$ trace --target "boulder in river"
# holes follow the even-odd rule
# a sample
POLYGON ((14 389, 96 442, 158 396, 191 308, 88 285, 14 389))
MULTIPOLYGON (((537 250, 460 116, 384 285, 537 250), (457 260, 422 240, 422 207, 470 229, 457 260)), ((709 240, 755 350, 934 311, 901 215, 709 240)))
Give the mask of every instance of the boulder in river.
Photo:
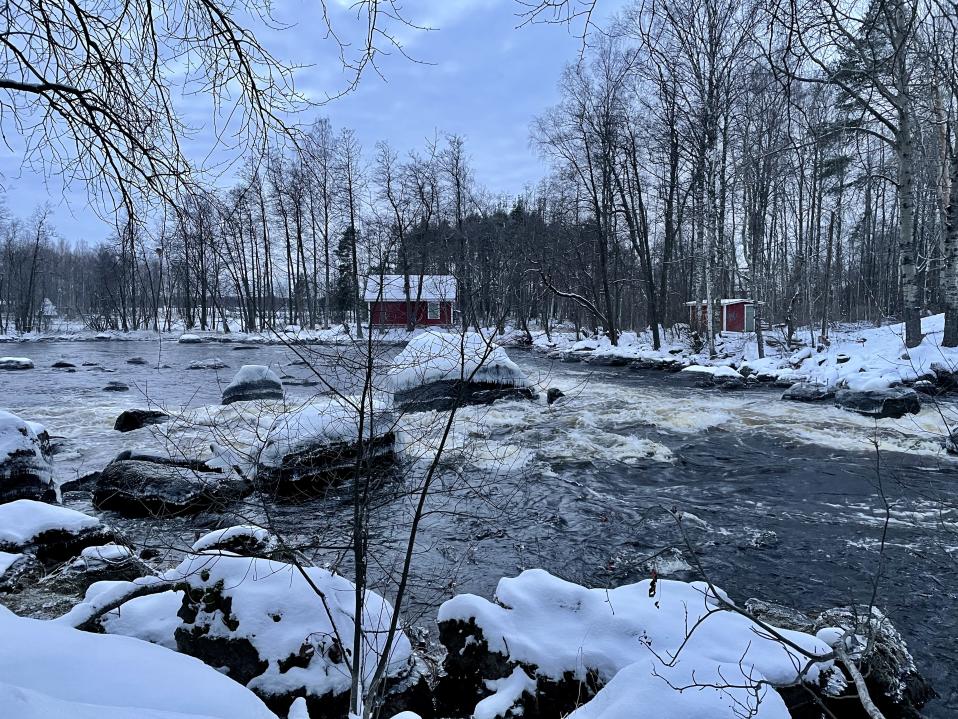
MULTIPOLYGON (((841 607, 827 610, 816 615, 810 615, 779 604, 749 598, 745 604, 746 610, 756 618, 784 629, 813 633, 832 646, 844 641, 847 653, 855 659, 863 676, 871 698, 886 719, 921 719, 921 708, 937 695, 927 680, 918 673, 906 643, 886 615, 876 607, 841 607)), ((849 680, 846 689, 838 696, 818 697, 835 716, 865 716, 859 707, 856 713, 850 715, 845 713, 854 695, 854 687, 849 680)), ((796 701, 808 701, 797 691, 796 701)))
POLYGON ((896 387, 887 389, 871 390, 856 390, 848 389, 837 391, 835 398, 835 403, 838 407, 867 416, 877 418, 900 418, 907 414, 917 414, 921 408, 919 396, 913 389, 896 387))
POLYGON ((26 370, 31 369, 35 366, 31 359, 23 357, 0 357, 0 370, 26 370))
POLYGON ((75 369, 76 365, 67 361, 60 360, 55 362, 51 366, 51 368, 58 369, 75 369))
POLYGON ((276 551, 278 547, 278 538, 267 529, 253 525, 239 525, 214 530, 200 537, 192 546, 192 551, 197 553, 204 552, 209 553, 228 552, 242 556, 254 556, 265 557, 276 551))
POLYGON ((457 334, 429 331, 413 337, 394 361, 388 372, 388 382, 393 391, 395 405, 406 412, 445 411, 461 405, 488 404, 501 399, 533 399, 537 396, 532 384, 517 365, 509 358, 504 349, 478 333, 457 334))
POLYGON ((50 452, 49 435, 41 425, 26 421, 11 413, 0 410, 0 503, 20 499, 30 499, 51 502, 56 501, 56 496, 50 452))
POLYGON ((228 368, 228 365, 219 358, 209 358, 202 360, 197 360, 190 363, 187 367, 188 370, 200 370, 211 369, 215 370, 228 368))
POLYGON ((782 400, 788 400, 804 402, 816 402, 834 398, 835 396, 835 389, 829 386, 810 382, 799 382, 790 386, 782 395, 782 400))
POLYGON ((275 372, 263 365, 244 365, 236 374, 231 382, 224 390, 222 396, 222 404, 226 405, 240 401, 263 400, 282 400, 284 396, 282 382, 275 372))
POLYGON ((557 388, 548 388, 546 395, 547 405, 551 406, 553 404, 557 401, 566 396, 563 392, 557 388))
POLYGON ((126 360, 127 364, 143 366, 148 364, 147 360, 142 357, 136 356, 138 357, 133 357, 126 360))
POLYGON ((141 455, 134 459, 115 459, 101 471, 93 491, 93 504, 99 509, 116 511, 126 516, 149 516, 160 517, 195 513, 227 504, 245 494, 245 484, 217 470, 189 460, 150 461, 156 459, 141 455))
POLYGON ((169 420, 169 415, 163 412, 156 410, 134 409, 130 409, 122 412, 117 418, 114 424, 114 430, 123 433, 139 429, 145 426, 159 424, 169 420))
POLYGON ((76 556, 84 548, 92 545, 105 544, 113 540, 113 532, 97 518, 72 509, 33 500, 22 499, 0 505, 0 551, 11 553, 27 553, 33 555, 43 564, 55 563, 76 556))
POLYGON ((109 381, 102 391, 115 392, 124 392, 129 391, 129 386, 124 383, 116 381, 109 381))
POLYGON ((188 333, 184 333, 178 338, 178 343, 185 344, 198 344, 203 342, 202 338, 194 334, 188 333))
POLYGON ((43 567, 31 554, 4 552, 0 550, 0 593, 7 593, 19 591, 25 586, 35 583, 43 574, 43 567))
MULTIPOLYGON (((178 615, 182 623, 174 632, 178 651, 198 658, 254 691, 276 713, 286 717, 295 698, 304 697, 311 719, 333 719, 347 715, 350 684, 349 661, 355 611, 355 586, 348 580, 323 568, 295 566, 265 559, 243 557, 194 555, 166 575, 178 575, 187 586, 178 615), (317 588, 324 594, 325 610, 317 611, 317 588)), ((399 627, 386 664, 386 687, 381 714, 389 717, 402 710, 416 711, 423 717, 432 717, 431 697, 406 633, 399 627)), ((374 591, 366 591, 362 610, 364 666, 374 667, 383 655, 393 608, 374 591)))

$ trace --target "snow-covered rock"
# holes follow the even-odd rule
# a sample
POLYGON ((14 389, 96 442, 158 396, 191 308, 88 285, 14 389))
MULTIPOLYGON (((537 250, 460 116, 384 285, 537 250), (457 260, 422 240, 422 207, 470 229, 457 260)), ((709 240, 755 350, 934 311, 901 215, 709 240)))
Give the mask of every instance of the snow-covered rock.
POLYGON ((243 556, 263 556, 276 550, 278 545, 277 537, 268 530, 264 528, 252 525, 241 525, 214 530, 199 538, 192 546, 192 550, 197 553, 228 552, 243 556))
MULTIPOLYGON (((355 586, 346 579, 321 568, 307 567, 302 570, 281 562, 222 555, 195 555, 165 575, 190 586, 178 615, 184 622, 175 632, 178 649, 223 669, 229 676, 253 690, 279 713, 286 712, 295 697, 304 696, 312 719, 345 716, 350 683, 349 656, 354 626, 355 586), (323 594, 328 609, 303 575, 303 571, 323 594)), ((412 648, 404 632, 399 628, 387 660, 387 674, 395 690, 403 689, 402 697, 393 692, 388 706, 392 710, 423 708, 412 700, 422 697, 423 683, 403 681, 415 676, 412 648)), ((364 678, 370 679, 386 649, 386 636, 392 613, 390 604, 373 592, 366 592, 362 620, 364 631, 364 678)))
POLYGON ((23 357, 0 357, 0 370, 22 370, 33 369, 34 365, 33 361, 31 359, 23 357))
POLYGON ((918 395, 913 389, 898 387, 884 389, 857 390, 849 389, 837 391, 835 398, 835 403, 838 407, 870 417, 898 419, 909 413, 914 414, 920 413, 921 403, 918 395))
POLYGON ((240 401, 261 400, 280 400, 284 398, 284 394, 281 380, 276 374, 266 366, 256 365, 243 365, 236 374, 228 386, 224 389, 221 402, 225 405, 240 401))
POLYGON ((148 425, 156 425, 167 421, 170 417, 166 413, 156 410, 130 409, 122 412, 117 418, 114 424, 114 430, 123 433, 133 431, 148 425))
POLYGON ((219 358, 209 358, 202 360, 197 360, 190 363, 187 367, 188 370, 200 370, 211 369, 215 370, 228 368, 228 365, 219 358))
POLYGON ((788 400, 804 402, 816 402, 834 398, 835 394, 835 388, 824 385, 807 382, 798 382, 786 389, 782 396, 782 400, 788 400))
POLYGON ((202 338, 197 335, 189 333, 184 333, 178 338, 178 343, 187 344, 198 344, 203 342, 202 338))
POLYGON ((508 356, 503 348, 478 333, 456 334, 431 331, 414 336, 392 363, 387 376, 389 387, 394 392, 396 404, 408 411, 444 410, 460 404, 487 404, 502 398, 535 398, 531 382, 508 356))
MULTIPOLYGON (((798 680, 798 670, 808 662, 804 655, 775 639, 743 615, 725 610, 703 582, 688 583, 659 579, 653 587, 650 580, 611 589, 589 589, 557 578, 541 570, 527 570, 517 577, 500 579, 494 602, 467 593, 445 602, 439 610, 440 638, 447 650, 440 696, 446 701, 460 704, 444 708, 467 715, 491 693, 486 681, 503 679, 521 667, 536 684, 533 700, 541 715, 566 714, 589 699, 600 703, 583 716, 605 716, 606 708, 644 705, 674 707, 673 713, 655 711, 658 717, 732 717, 729 696, 719 692, 686 692, 666 697, 672 690, 653 670, 684 685, 694 672, 696 677, 717 677, 720 672, 729 687, 743 685, 742 698, 754 687, 768 693, 763 716, 785 719, 790 715, 772 686, 787 686, 798 680), (681 648, 680 661, 670 667, 667 660, 681 648), (627 670, 621 681, 612 684, 615 678, 627 670)), ((811 654, 826 654, 831 650, 821 639, 805 633, 782 629, 780 634, 811 654)), ((836 672, 830 661, 812 665, 804 679, 813 686, 836 672)))
POLYGON ((0 606, 0 712, 0 716, 22 719, 218 719, 276 719, 275 715, 250 691, 203 663, 164 648, 131 638, 78 631, 59 623, 20 617, 0 606))
POLYGON ((107 385, 103 387, 103 391, 112 392, 124 392, 129 391, 129 386, 125 383, 117 381, 109 381, 107 385))
POLYGON ((85 547, 77 558, 62 567, 59 571, 45 579, 46 583, 61 593, 69 593, 80 595, 93 583, 103 581, 128 581, 149 575, 152 571, 125 546, 112 543, 104 545, 85 547))
POLYGON ((119 512, 128 516, 167 516, 194 513, 227 503, 242 496, 245 491, 245 484, 232 475, 196 462, 158 461, 154 458, 134 455, 135 459, 115 459, 101 471, 93 491, 93 502, 95 507, 119 512))
POLYGON ((49 456, 49 437, 41 425, 26 421, 13 414, 0 410, 0 503, 22 498, 53 502, 56 498, 52 466, 49 456))
POLYGON ((36 579, 42 572, 42 567, 33 556, 27 554, 6 552, 0 551, 0 592, 9 592, 18 591, 24 584, 36 579))
POLYGON ((85 547, 98 544, 105 544, 112 540, 112 531, 97 518, 72 509, 26 499, 21 499, 0 506, 0 551, 11 552, 28 552, 44 563, 59 561, 75 556, 85 547))

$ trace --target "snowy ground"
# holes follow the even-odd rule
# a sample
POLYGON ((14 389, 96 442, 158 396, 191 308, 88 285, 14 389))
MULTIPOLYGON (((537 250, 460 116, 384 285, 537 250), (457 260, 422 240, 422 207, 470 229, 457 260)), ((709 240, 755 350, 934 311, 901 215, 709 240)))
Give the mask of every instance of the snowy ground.
MULTIPOLYGON (((585 361, 615 358, 681 367, 725 367, 737 370, 745 368, 764 379, 783 383, 805 381, 818 384, 856 389, 879 389, 916 380, 933 374, 937 367, 952 372, 958 371, 958 348, 941 347, 944 315, 936 315, 922 319, 922 330, 925 336, 920 346, 909 350, 905 347, 903 325, 869 326, 838 326, 831 331, 828 346, 806 347, 796 350, 784 350, 780 342, 766 347, 766 357, 759 358, 754 334, 727 333, 717 339, 717 357, 711 359, 706 352, 694 353, 686 343, 666 332, 662 332, 663 346, 658 352, 652 348, 650 333, 623 333, 618 345, 613 347, 606 337, 577 340, 569 333, 552 333, 551 340, 541 333, 535 337, 534 345, 539 351, 578 356, 585 361)), ((797 334, 796 339, 801 341, 810 339, 805 335, 797 334)), ((769 332, 769 339, 778 339, 769 332)))

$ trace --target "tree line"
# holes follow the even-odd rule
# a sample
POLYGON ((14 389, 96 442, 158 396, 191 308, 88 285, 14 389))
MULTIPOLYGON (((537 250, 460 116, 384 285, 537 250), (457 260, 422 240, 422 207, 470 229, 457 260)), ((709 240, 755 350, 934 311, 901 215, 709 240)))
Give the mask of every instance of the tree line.
POLYGON ((836 321, 904 320, 909 347, 921 341, 920 317, 928 312, 946 312, 945 344, 958 345, 958 154, 955 8, 937 0, 873 0, 862 8, 837 2, 639 1, 612 20, 562 76, 559 102, 532 122, 531 140, 552 167, 548 177, 516 198, 484 188, 474 175, 464 138, 448 134, 402 154, 384 142, 364 150, 353 131, 321 119, 277 149, 251 158, 233 187, 185 189, 161 220, 132 206, 120 213, 114 238, 94 248, 59 241, 42 212, 26 222, 3 217, 2 323, 27 331, 44 296, 98 329, 170 328, 178 318, 189 328, 211 329, 233 323, 246 330, 364 321, 363 283, 375 273, 456 275, 462 326, 514 325, 525 329, 569 324, 619 340, 621 332, 649 329, 658 347, 661 329, 690 321, 686 301, 705 301, 705 338, 714 350, 713 313, 718 298, 748 297, 756 300, 756 332, 761 352, 769 329, 781 330, 781 339, 824 342, 836 321))

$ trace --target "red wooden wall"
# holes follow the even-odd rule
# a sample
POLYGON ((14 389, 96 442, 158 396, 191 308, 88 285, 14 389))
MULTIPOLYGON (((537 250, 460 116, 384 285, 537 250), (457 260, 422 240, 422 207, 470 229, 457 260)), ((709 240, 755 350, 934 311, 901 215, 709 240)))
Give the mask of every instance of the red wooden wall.
MULTIPOLYGON (((405 326, 407 318, 405 301, 369 302, 371 324, 382 326, 405 326)), ((452 324, 452 303, 447 301, 440 302, 440 314, 439 319, 433 320, 428 319, 428 303, 424 301, 419 303, 413 302, 409 303, 413 306, 413 314, 416 319, 416 326, 436 326, 452 324)))

